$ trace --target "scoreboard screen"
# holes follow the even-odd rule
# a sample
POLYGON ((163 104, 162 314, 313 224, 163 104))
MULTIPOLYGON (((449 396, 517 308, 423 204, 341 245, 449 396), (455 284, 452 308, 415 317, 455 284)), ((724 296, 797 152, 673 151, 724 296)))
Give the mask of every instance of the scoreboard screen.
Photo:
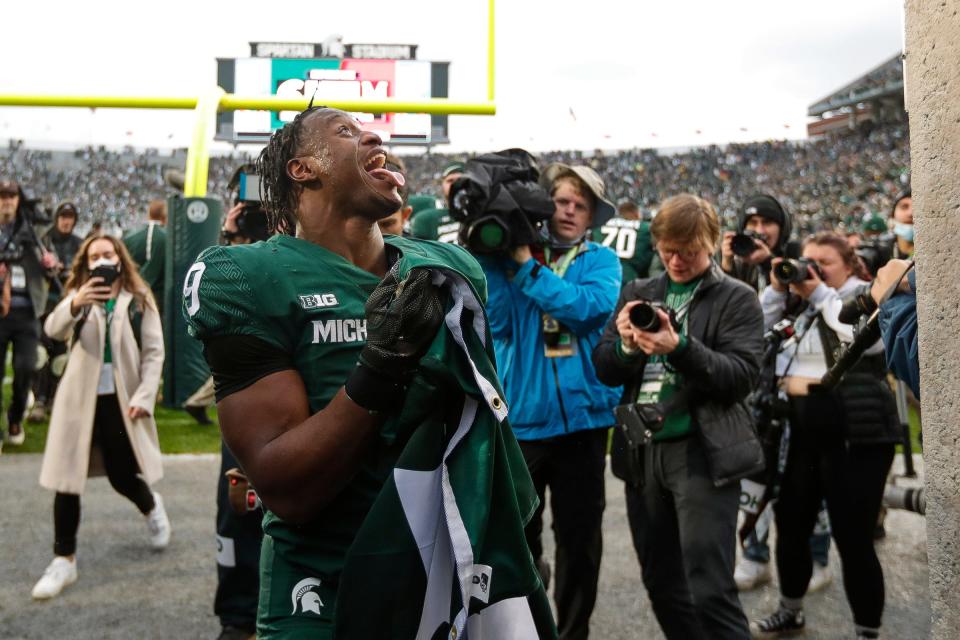
MULTIPOLYGON (((218 83, 226 92, 244 96, 314 97, 314 104, 321 105, 327 100, 381 99, 424 100, 447 97, 449 63, 413 60, 342 58, 252 58, 218 59, 218 83)), ((448 117, 425 114, 391 113, 355 113, 363 129, 378 133, 385 143, 421 145, 448 142, 448 117)), ((296 112, 241 111, 218 113, 216 139, 234 142, 265 142, 272 132, 295 117, 296 112)))

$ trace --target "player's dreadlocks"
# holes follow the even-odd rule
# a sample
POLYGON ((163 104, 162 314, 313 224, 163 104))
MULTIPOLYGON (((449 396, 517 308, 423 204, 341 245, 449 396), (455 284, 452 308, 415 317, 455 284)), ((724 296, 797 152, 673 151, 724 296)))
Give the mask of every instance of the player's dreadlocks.
POLYGON ((301 188, 289 178, 286 168, 287 162, 294 157, 300 147, 304 119, 310 114, 324 107, 312 105, 296 116, 292 122, 288 123, 273 133, 267 145, 261 152, 256 161, 256 170, 261 179, 261 193, 262 203, 267 215, 267 222, 270 233, 282 233, 294 236, 297 224, 295 213, 301 188))

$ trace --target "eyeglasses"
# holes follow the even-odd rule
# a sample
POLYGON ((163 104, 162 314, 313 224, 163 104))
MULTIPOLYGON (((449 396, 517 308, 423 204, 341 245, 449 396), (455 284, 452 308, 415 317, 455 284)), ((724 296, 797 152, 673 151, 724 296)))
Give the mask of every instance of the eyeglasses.
POLYGON ((18 196, 18 192, 14 191, 0 191, 0 198, 12 199, 18 196))
POLYGON ((685 262, 689 262, 696 258, 701 252, 700 250, 690 250, 668 249, 658 246, 657 248, 664 262, 669 262, 673 257, 677 257, 685 262))

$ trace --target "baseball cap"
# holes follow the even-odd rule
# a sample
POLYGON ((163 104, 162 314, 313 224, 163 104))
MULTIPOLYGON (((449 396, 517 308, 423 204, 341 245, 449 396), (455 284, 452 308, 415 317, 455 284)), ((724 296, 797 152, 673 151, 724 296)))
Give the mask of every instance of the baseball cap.
POLYGON ((11 178, 0 178, 0 193, 19 193, 19 185, 17 181, 11 178))
POLYGON ((453 173, 465 173, 465 165, 461 162, 457 161, 449 164, 443 169, 441 176, 444 178, 448 176, 453 173))
POLYGON ((78 217, 78 212, 75 205, 71 202, 65 202, 60 204, 57 208, 55 212, 55 217, 67 216, 78 217))
POLYGON ((549 189, 556 180, 565 175, 573 174, 583 182, 592 193, 596 202, 596 207, 591 226, 599 227, 615 216, 616 210, 613 204, 605 198, 605 185, 603 180, 592 168, 582 165, 567 165, 563 163, 556 162, 548 165, 542 173, 540 181, 542 186, 549 189))

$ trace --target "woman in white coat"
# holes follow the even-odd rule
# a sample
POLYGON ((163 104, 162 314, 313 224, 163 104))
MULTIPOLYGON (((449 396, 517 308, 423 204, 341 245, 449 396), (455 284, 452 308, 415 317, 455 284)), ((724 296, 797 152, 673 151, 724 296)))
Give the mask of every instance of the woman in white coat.
POLYGON ((145 517, 151 545, 162 550, 170 539, 170 526, 160 495, 151 491, 150 485, 162 477, 161 457, 155 421, 152 416, 160 382, 164 355, 163 338, 157 306, 122 241, 104 234, 87 239, 79 249, 66 284, 66 295, 44 322, 44 331, 53 339, 71 341, 68 362, 54 401, 39 483, 54 492, 54 559, 31 592, 35 599, 50 599, 76 580, 76 540, 80 517, 80 498, 88 476, 104 470, 114 490, 131 500, 145 517))

